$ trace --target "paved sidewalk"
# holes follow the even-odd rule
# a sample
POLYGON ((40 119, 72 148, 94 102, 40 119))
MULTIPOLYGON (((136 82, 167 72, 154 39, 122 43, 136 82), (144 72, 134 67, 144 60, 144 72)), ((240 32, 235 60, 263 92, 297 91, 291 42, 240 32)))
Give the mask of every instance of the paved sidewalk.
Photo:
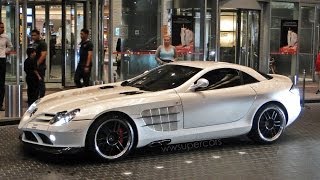
MULTIPOLYGON (((320 93, 318 94, 316 94, 318 87, 317 83, 313 82, 306 82, 305 85, 305 97, 304 95, 305 100, 304 103, 319 103, 320 101, 320 93)), ((0 126, 13 124, 17 124, 19 122, 20 118, 18 117, 5 117, 5 113, 4 111, 0 111, 0 126)), ((27 96, 26 89, 24 89, 23 92, 23 111, 24 113, 27 109, 27 96)), ((59 88, 49 88, 48 90, 47 88, 46 94, 49 94, 64 90, 65 89, 59 88)), ((301 98, 303 102, 303 82, 299 82, 298 85, 299 88, 301 93, 301 98)))
MULTIPOLYGON (((318 87, 318 83, 314 82, 306 82, 305 84, 305 88, 304 95, 305 103, 316 103, 320 102, 320 93, 318 94, 316 94, 317 90, 319 90, 318 87)), ((301 96, 302 101, 303 99, 303 82, 299 82, 298 85, 298 86, 300 90, 301 96)))

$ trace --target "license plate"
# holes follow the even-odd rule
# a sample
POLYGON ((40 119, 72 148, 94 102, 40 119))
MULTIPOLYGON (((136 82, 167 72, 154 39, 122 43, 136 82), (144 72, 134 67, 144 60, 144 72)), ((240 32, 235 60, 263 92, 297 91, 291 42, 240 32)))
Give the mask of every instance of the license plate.
POLYGON ((46 131, 48 129, 48 125, 44 125, 32 123, 28 124, 27 128, 31 129, 40 130, 46 131))

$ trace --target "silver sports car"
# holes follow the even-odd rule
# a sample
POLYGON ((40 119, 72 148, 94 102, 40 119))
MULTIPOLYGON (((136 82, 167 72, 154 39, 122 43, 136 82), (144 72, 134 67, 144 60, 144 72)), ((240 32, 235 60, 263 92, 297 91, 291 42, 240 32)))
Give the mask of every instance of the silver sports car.
POLYGON ((284 131, 299 115, 301 110, 299 90, 294 87, 292 81, 287 77, 274 74, 262 74, 248 67, 233 64, 218 62, 189 61, 166 64, 129 80, 117 83, 94 86, 55 93, 38 100, 28 109, 22 118, 18 128, 22 131, 22 141, 30 145, 47 149, 56 149, 67 150, 75 148, 86 148, 99 157, 108 160, 113 160, 124 157, 135 148, 151 145, 163 145, 230 137, 247 134, 253 140, 259 143, 271 143, 277 140, 284 131))

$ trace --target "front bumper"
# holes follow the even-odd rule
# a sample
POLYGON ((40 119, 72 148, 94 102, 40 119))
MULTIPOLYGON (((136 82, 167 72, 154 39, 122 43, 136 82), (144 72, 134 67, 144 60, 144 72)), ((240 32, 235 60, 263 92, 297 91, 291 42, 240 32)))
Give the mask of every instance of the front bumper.
POLYGON ((80 120, 76 121, 71 121, 67 124, 60 126, 55 126, 48 123, 40 122, 31 122, 27 123, 24 127, 20 128, 22 131, 21 139, 24 143, 51 148, 78 148, 85 147, 85 142, 86 136, 89 126, 91 122, 90 120, 80 120))
POLYGON ((43 152, 53 154, 73 154, 81 152, 83 152, 85 148, 77 147, 52 147, 39 145, 23 142, 24 149, 30 150, 34 150, 43 152))

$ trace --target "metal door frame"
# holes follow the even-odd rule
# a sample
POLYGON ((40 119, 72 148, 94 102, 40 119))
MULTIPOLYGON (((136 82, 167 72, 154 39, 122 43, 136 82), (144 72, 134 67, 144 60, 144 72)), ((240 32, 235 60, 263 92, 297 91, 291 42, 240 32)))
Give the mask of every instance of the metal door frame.
MULTIPOLYGON (((301 24, 302 17, 301 8, 304 7, 310 7, 314 9, 314 18, 313 16, 314 23, 312 28, 313 30, 312 38, 311 39, 313 40, 312 45, 312 50, 311 54, 313 58, 313 62, 311 65, 312 70, 311 71, 311 77, 313 82, 315 79, 315 74, 314 76, 315 68, 315 62, 317 55, 318 48, 320 44, 319 43, 319 22, 318 24, 319 20, 318 17, 320 12, 319 13, 318 10, 320 11, 319 7, 319 5, 315 4, 299 3, 299 10, 298 29, 298 39, 300 39, 300 36, 299 29, 301 30, 302 29, 301 24), (318 27, 318 31, 316 31, 317 29, 318 27)), ((295 75, 300 76, 299 69, 300 71, 300 63, 299 65, 300 59, 300 55, 299 42, 298 40, 298 44, 297 59, 296 70, 295 75)), ((307 53, 302 53, 305 54, 307 53)))

